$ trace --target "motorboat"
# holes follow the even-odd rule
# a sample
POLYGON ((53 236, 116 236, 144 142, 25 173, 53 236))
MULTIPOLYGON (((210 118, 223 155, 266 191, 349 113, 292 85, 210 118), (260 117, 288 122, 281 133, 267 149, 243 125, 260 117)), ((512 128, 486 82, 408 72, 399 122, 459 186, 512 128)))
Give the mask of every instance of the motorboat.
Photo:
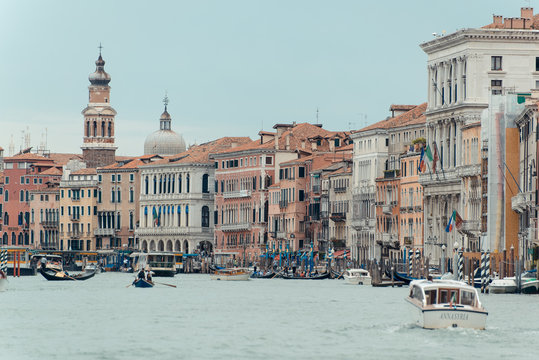
POLYGON ((227 268, 225 269, 218 269, 210 273, 210 279, 214 280, 235 281, 242 281, 249 280, 251 274, 249 270, 244 268, 227 268))
POLYGON ((515 293, 517 289, 517 285, 515 277, 507 277, 500 279, 493 279, 491 283, 488 285, 488 289, 489 293, 495 294, 508 293, 515 293))
POLYGON ((368 271, 364 269, 349 269, 345 271, 343 276, 345 280, 345 284, 358 285, 371 285, 372 283, 372 279, 368 271))
POLYGON ((177 272, 175 254, 170 252, 152 252, 150 253, 132 253, 131 255, 133 266, 133 272, 137 272, 143 269, 149 269, 157 277, 173 277, 177 272))
POLYGON ((535 270, 533 271, 528 271, 524 272, 521 276, 521 293, 526 294, 539 294, 539 280, 538 280, 536 275, 536 271, 535 270))
POLYGON ((410 283, 410 291, 409 296, 405 298, 415 309, 417 325, 427 329, 433 329, 453 327, 457 327, 477 329, 485 329, 488 312, 484 308, 480 302, 477 290, 473 287, 462 282, 451 280, 415 280, 410 283))

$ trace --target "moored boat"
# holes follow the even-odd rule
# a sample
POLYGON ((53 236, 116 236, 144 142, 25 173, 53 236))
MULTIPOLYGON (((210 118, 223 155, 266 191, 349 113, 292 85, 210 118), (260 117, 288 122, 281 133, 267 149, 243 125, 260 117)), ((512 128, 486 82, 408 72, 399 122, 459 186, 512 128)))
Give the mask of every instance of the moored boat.
POLYGON ((371 285, 372 283, 372 279, 368 271, 364 269, 349 269, 345 271, 343 276, 345 280, 345 284, 357 285, 361 284, 362 285, 371 285))
POLYGON ((267 273, 259 272, 253 273, 251 276, 251 278, 267 279, 271 279, 276 277, 278 275, 274 272, 272 271, 267 273))
POLYGON ((246 269, 242 268, 229 268, 225 269, 218 269, 214 271, 214 272, 210 274, 210 279, 214 280, 235 281, 242 281, 249 280, 250 276, 250 272, 246 269))
POLYGON ((534 269, 533 271, 529 271, 525 272, 521 275, 521 293, 526 294, 538 294, 539 292, 539 281, 536 276, 536 272, 534 269))
POLYGON ((81 281, 86 280, 94 276, 95 272, 82 273, 74 275, 67 274, 65 271, 55 271, 50 269, 46 269, 40 268, 39 271, 43 277, 50 281, 81 281))
POLYGON ((331 273, 327 272, 326 273, 310 276, 291 276, 283 274, 282 277, 283 279, 302 280, 320 280, 329 278, 330 274, 331 273))
POLYGON ((416 311, 418 325, 424 328, 433 329, 453 327, 457 327, 479 329, 485 329, 488 312, 482 307, 477 290, 473 287, 462 282, 451 280, 436 280, 432 281, 424 280, 415 280, 410 283, 410 292, 406 300, 413 306, 416 311))
POLYGON ((505 277, 507 278, 499 279, 495 279, 488 285, 489 293, 495 294, 508 293, 515 293, 517 289, 517 285, 516 281, 514 277, 505 277))

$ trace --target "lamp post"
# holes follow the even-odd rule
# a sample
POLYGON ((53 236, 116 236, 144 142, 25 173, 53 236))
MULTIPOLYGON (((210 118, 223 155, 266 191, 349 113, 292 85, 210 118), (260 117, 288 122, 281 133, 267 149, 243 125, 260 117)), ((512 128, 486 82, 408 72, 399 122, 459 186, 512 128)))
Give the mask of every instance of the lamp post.
POLYGON ((446 270, 445 253, 446 248, 445 244, 441 246, 442 251, 442 255, 441 253, 442 261, 442 275, 445 274, 446 270))

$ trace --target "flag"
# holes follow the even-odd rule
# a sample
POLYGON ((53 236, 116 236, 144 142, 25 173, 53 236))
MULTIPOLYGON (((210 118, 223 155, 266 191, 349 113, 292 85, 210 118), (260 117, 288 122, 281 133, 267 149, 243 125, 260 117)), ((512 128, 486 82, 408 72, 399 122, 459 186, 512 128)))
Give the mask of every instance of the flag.
POLYGON ((424 159, 425 153, 424 148, 421 148, 420 162, 419 163, 418 169, 418 173, 420 173, 424 171, 424 165, 425 167, 424 159))
POLYGON ((456 292, 453 292, 451 296, 449 306, 452 307, 454 306, 455 310, 456 308, 456 292))
POLYGON ((434 141, 433 145, 434 149, 433 164, 433 170, 434 174, 436 172, 436 168, 437 162, 439 159, 438 151, 436 143, 434 141))
POLYGON ((425 154, 429 160, 430 161, 432 162, 433 160, 433 158, 431 150, 429 145, 428 144, 425 150, 425 154))
POLYGON ((451 232, 454 226, 456 214, 456 210, 454 210, 450 218, 445 230, 447 232, 451 232))
POLYGON ((455 211, 455 226, 458 230, 459 229, 461 228, 463 223, 463 219, 461 217, 458 212, 455 211))
POLYGON ((159 226, 160 225, 159 216, 157 212, 155 207, 153 207, 153 218, 154 224, 155 226, 159 226))

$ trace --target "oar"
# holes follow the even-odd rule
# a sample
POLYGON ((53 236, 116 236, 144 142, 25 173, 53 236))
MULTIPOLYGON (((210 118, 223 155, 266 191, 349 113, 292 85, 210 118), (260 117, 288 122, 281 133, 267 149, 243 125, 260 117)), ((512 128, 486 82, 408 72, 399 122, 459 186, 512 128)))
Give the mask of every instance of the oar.
POLYGON ((283 272, 283 270, 280 271, 274 275, 271 279, 275 278, 277 275, 283 272))
POLYGON ((177 286, 175 285, 163 283, 157 282, 154 281, 155 285, 156 284, 166 285, 167 286, 176 288, 177 286))

